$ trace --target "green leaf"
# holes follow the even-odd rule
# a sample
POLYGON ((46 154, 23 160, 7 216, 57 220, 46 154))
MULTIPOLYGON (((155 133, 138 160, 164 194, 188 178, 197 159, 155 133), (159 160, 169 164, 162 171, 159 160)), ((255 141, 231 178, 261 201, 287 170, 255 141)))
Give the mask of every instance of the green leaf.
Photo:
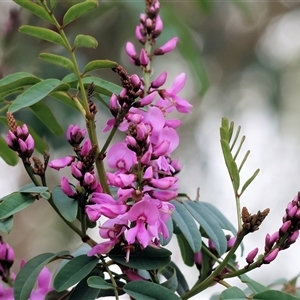
POLYGON ((35 202, 35 197, 30 194, 25 194, 17 192, 15 192, 7 196, 0 200, 4 200, 0 203, 0 219, 3 219, 8 217, 26 208, 35 202))
POLYGON ((24 25, 19 28, 19 31, 25 34, 35 37, 39 39, 45 40, 52 43, 60 45, 64 47, 66 47, 63 39, 58 33, 54 31, 49 29, 36 26, 28 25, 24 25))
POLYGON ((246 300, 247 298, 243 291, 240 289, 236 287, 231 287, 225 290, 221 293, 220 300, 246 300))
POLYGON ((171 291, 161 285, 146 281, 132 281, 125 285, 124 288, 127 294, 136 299, 145 300, 179 300, 180 298, 171 291))
POLYGON ((61 135, 65 132, 64 131, 58 122, 50 109, 44 102, 40 101, 29 107, 32 111, 47 127, 50 131, 57 135, 61 135))
POLYGON ((69 70, 73 72, 74 70, 74 66, 72 62, 67 58, 63 56, 58 55, 49 53, 40 53, 38 57, 50 63, 60 66, 69 70))
POLYGON ((211 215, 204 206, 200 206, 198 202, 187 200, 188 201, 184 200, 181 202, 197 221, 213 242, 219 255, 221 255, 225 253, 227 249, 227 242, 226 237, 221 227, 215 219, 211 217, 211 215))
POLYGON ((95 60, 91 61, 86 65, 84 69, 84 73, 86 73, 95 70, 99 69, 114 68, 118 66, 118 63, 114 62, 115 61, 105 60, 95 60))
POLYGON ((243 193, 246 189, 252 182, 256 177, 258 174, 260 170, 258 168, 253 174, 244 184, 241 190, 240 194, 244 194, 243 193))
POLYGON ((176 236, 179 247, 183 261, 186 265, 191 267, 192 266, 194 265, 194 251, 193 251, 184 235, 182 233, 178 234, 177 232, 176 236))
POLYGON ((147 249, 142 250, 138 247, 130 253, 130 257, 129 262, 126 262, 125 257, 126 253, 120 248, 116 247, 109 252, 109 257, 113 260, 120 264, 131 268, 147 270, 151 270, 163 267, 170 262, 170 258, 172 253, 168 250, 163 248, 157 249, 150 247, 145 248, 147 249))
POLYGON ((8 234, 11 230, 13 226, 13 216, 10 216, 10 217, 3 219, 0 220, 0 231, 1 231, 8 234))
POLYGON ((29 73, 25 72, 18 72, 9 75, 0 80, 0 93, 5 92, 8 90, 14 90, 24 86, 32 85, 37 83, 41 81, 42 80, 33 75, 29 73))
POLYGON ((177 283, 178 283, 176 291, 181 296, 186 293, 189 289, 188 283, 187 282, 183 274, 176 264, 172 261, 171 261, 168 266, 170 266, 176 270, 177 283))
POLYGON ((67 221, 72 222, 76 219, 78 208, 78 203, 75 199, 70 198, 65 194, 63 193, 62 188, 58 186, 53 189, 52 194, 52 198, 55 205, 61 214, 67 221))
MULTIPOLYGON (((53 290, 49 292, 46 296, 44 300, 49 300, 66 299, 71 299, 69 298, 64 298, 64 296, 66 297, 69 293, 69 291, 66 291, 58 292, 54 290, 53 290)), ((81 298, 84 299, 86 298, 81 298)))
POLYGON ((76 48, 80 47, 91 48, 96 49, 98 45, 98 41, 93 37, 88 35, 78 34, 80 35, 77 35, 74 41, 74 47, 76 48))
POLYGON ((160 242, 162 246, 166 246, 171 241, 173 233, 173 223, 172 218, 169 218, 165 224, 167 228, 169 233, 169 236, 166 240, 161 234, 160 237, 160 242))
POLYGON ((53 253, 43 253, 29 260, 20 270, 17 275, 16 279, 14 283, 14 300, 25 300, 29 299, 32 290, 39 274, 45 265, 51 261, 57 255, 53 253))
POLYGON ((60 270, 55 277, 53 283, 55 290, 59 292, 67 289, 77 283, 91 272, 97 264, 99 260, 97 257, 93 256, 94 257, 89 257, 86 255, 81 255, 74 258, 65 264, 60 270))
POLYGON ((19 192, 24 193, 40 194, 45 192, 48 191, 48 187, 42 186, 36 186, 33 184, 30 184, 26 185, 20 188, 19 192))
POLYGON ((243 274, 239 276, 239 277, 243 283, 247 284, 247 285, 251 290, 254 294, 256 294, 268 290, 268 287, 265 286, 248 277, 246 274, 243 274))
POLYGON ((74 5, 70 7, 70 8, 65 14, 63 20, 63 25, 65 26, 73 21, 77 19, 87 12, 97 7, 98 5, 98 1, 96 0, 86 0, 86 1, 74 5))
POLYGON ((9 148, 5 139, 1 136, 0 137, 0 156, 8 165, 13 166, 17 165, 19 159, 16 153, 16 152, 9 148))
POLYGON ((165 287, 173 292, 174 292, 177 290, 178 284, 176 273, 176 269, 168 265, 163 269, 161 273, 167 280, 168 281, 163 282, 161 285, 165 287))
POLYGON ((85 77, 84 76, 83 81, 85 88, 88 88, 91 83, 93 82, 95 86, 95 92, 105 95, 110 97, 114 92, 114 94, 118 94, 120 93, 122 88, 119 86, 113 83, 100 79, 101 78, 90 76, 92 77, 85 77))
POLYGON ((18 0, 12 0, 16 3, 22 7, 28 10, 40 18, 45 20, 52 24, 55 24, 55 22, 51 17, 49 14, 42 6, 30 1, 18 0))
POLYGON ((236 237, 237 231, 236 229, 232 224, 215 206, 208 202, 204 202, 200 201, 198 205, 202 208, 203 206, 206 210, 208 214, 209 213, 211 217, 211 218, 215 219, 222 229, 228 230, 231 231, 236 237))
POLYGON ((30 106, 36 103, 44 98, 52 92, 59 91, 65 91, 69 90, 69 85, 60 81, 61 80, 55 79, 46 79, 34 85, 29 88, 22 94, 17 97, 13 102, 9 108, 9 112, 13 113, 21 109, 22 108, 30 106))
POLYGON ((55 8, 58 3, 59 0, 50 0, 49 3, 50 1, 50 6, 52 10, 55 8))
POLYGON ((172 199, 171 203, 175 206, 175 210, 172 214, 172 218, 173 220, 178 226, 185 237, 194 253, 200 251, 202 244, 201 233, 200 235, 199 229, 190 213, 189 213, 183 205, 172 199))
POLYGON ((253 299, 262 300, 299 300, 299 298, 295 297, 292 295, 285 293, 281 291, 273 290, 268 290, 254 295, 253 299))
POLYGON ((66 92, 55 92, 48 95, 50 96, 69 106, 73 108, 74 109, 78 110, 78 108, 76 104, 75 103, 66 92))
POLYGON ((111 284, 106 282, 102 277, 96 276, 91 276, 93 277, 89 277, 87 281, 88 286, 93 287, 91 288, 102 289, 114 289, 114 286, 111 284))

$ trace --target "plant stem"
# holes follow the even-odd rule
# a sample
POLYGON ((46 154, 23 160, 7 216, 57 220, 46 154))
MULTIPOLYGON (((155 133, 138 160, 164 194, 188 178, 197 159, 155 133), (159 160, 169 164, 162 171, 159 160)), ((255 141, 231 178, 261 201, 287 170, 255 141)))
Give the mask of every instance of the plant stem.
POLYGON ((29 165, 25 162, 23 160, 23 164, 26 171, 32 181, 35 185, 36 186, 40 186, 40 184, 36 178, 33 173, 33 171, 30 165, 29 165))
POLYGON ((115 298, 117 300, 119 299, 118 291, 118 287, 113 275, 105 261, 101 256, 100 258, 105 269, 107 273, 108 273, 113 286, 114 286, 114 290, 115 298))

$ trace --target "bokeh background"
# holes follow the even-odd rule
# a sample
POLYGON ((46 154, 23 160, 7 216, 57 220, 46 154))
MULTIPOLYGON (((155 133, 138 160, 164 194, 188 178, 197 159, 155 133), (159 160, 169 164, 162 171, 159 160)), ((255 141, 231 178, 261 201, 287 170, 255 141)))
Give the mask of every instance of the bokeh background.
MULTIPOLYGON (((256 247, 263 251, 265 235, 278 229, 287 204, 300 189, 300 1, 183 1, 165 1, 161 0, 161 13, 164 23, 164 31, 157 43, 161 45, 173 36, 179 36, 178 48, 169 55, 157 57, 153 65, 155 74, 168 70, 169 85, 178 73, 187 72, 188 82, 181 95, 192 103, 194 107, 191 115, 178 116, 184 121, 180 129, 181 144, 175 154, 185 166, 180 175, 180 189, 194 199, 200 187, 200 201, 208 201, 216 206, 236 225, 235 204, 231 184, 222 156, 219 139, 219 129, 222 116, 242 127, 242 132, 246 137, 242 153, 249 149, 251 153, 243 169, 242 177, 245 181, 259 167, 261 172, 242 197, 242 205, 254 213, 267 207, 272 210, 259 231, 247 237, 244 244, 246 253, 256 247)), ((111 59, 120 63, 131 73, 139 73, 138 69, 128 62, 124 49, 127 39, 135 43, 134 30, 139 20, 139 15, 143 10, 143 1, 101 1, 97 9, 65 29, 72 40, 78 33, 94 35, 100 43, 96 50, 82 50, 77 53, 81 67, 93 59, 111 59)), ((0 77, 5 76, 13 72, 24 71, 31 72, 43 78, 55 77, 64 78, 66 71, 37 59, 39 52, 65 53, 60 48, 19 33, 17 29, 21 24, 44 25, 43 21, 18 7, 11 0, 0 1, 0 77)), ((41 201, 16 216, 11 234, 3 237, 16 249, 17 258, 14 267, 17 272, 21 258, 28 259, 42 252, 66 249, 75 250, 79 244, 78 240, 51 211, 50 207, 41 201)), ((250 277, 264 284, 269 284, 277 278, 292 278, 300 273, 300 241, 280 254, 274 262, 250 273, 250 277)), ((63 135, 57 138, 27 110, 23 110, 15 116, 37 128, 38 132, 49 144, 52 158, 70 153, 63 135)), ((21 166, 9 167, 0 158, 0 198, 29 182, 21 166)), ((45 99, 64 129, 71 123, 82 123, 80 115, 66 106, 60 105, 52 99, 45 99)), ((106 138, 100 133, 108 116, 100 110, 97 123, 101 143, 106 138)), ((196 280, 197 272, 189 267, 181 266, 191 285, 196 280)), ((57 12, 58 20, 74 1, 60 1, 57 12)), ((215 286, 193 299, 209 299, 210 295, 223 289, 215 286)), ((48 181, 52 187, 59 183, 58 173, 49 170, 48 181)), ((118 79, 111 71, 102 71, 98 76, 118 83, 118 79)), ((176 241, 172 241, 170 247, 174 252, 175 261, 180 262, 180 255, 176 251, 176 241)), ((6 135, 6 127, 0 127, 1 135, 6 135)), ((241 265, 245 264, 242 257, 241 265)))

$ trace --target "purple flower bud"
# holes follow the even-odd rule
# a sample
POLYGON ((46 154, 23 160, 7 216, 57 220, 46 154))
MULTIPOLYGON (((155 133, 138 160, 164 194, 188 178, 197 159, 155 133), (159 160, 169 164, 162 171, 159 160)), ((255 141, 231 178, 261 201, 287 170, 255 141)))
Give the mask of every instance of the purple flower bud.
POLYGON ((115 116, 116 116, 118 112, 118 99, 116 95, 114 94, 112 94, 110 98, 110 102, 109 107, 114 117, 115 116))
POLYGON ((161 33, 163 29, 163 23, 161 18, 158 14, 155 21, 155 25, 154 32, 153 34, 154 38, 158 37, 161 33))
POLYGON ((13 142, 18 140, 17 139, 17 138, 14 133, 10 130, 9 130, 7 135, 6 136, 6 141, 9 147, 12 148, 13 148, 13 142))
POLYGON ((61 188, 64 193, 65 194, 70 197, 72 197, 76 194, 72 188, 67 178, 63 176, 61 179, 61 188))
MULTIPOLYGON (((22 134, 24 137, 27 137, 29 133, 29 132, 28 128, 26 124, 23 124, 21 128, 22 134)), ((17 127, 17 131, 18 129, 20 127, 17 127)))
POLYGON ((179 159, 174 159, 173 161, 172 159, 171 165, 174 169, 174 170, 176 173, 180 171, 181 171, 182 167, 182 164, 177 160, 179 159))
POLYGON ((165 72, 161 73, 152 83, 151 81, 151 87, 154 88, 158 88, 162 86, 166 81, 167 77, 167 72, 165 72))
POLYGON ((2 237, 1 239, 0 248, 0 267, 1 265, 4 269, 5 270, 9 269, 12 265, 14 261, 15 257, 15 254, 13 248, 8 244, 2 241, 2 237))
POLYGON ((152 178, 150 181, 151 185, 154 187, 165 190, 171 188, 178 180, 178 178, 172 177, 165 177, 163 178, 158 179, 152 178))
POLYGON ((198 270, 200 270, 202 265, 203 257, 202 259, 202 254, 199 250, 199 252, 196 252, 194 255, 194 261, 198 270))
POLYGON ((292 223, 291 224, 291 220, 289 220, 284 223, 283 224, 280 229, 279 231, 279 235, 282 236, 287 232, 290 227, 292 223))
POLYGON ((168 152, 171 142, 170 140, 165 140, 163 141, 157 146, 153 149, 153 153, 152 154, 154 158, 157 158, 164 155, 168 152))
POLYGON ((143 176, 143 179, 152 179, 153 177, 153 167, 151 166, 149 166, 146 170, 143 176))
POLYGON ((51 168, 58 170, 60 170, 60 169, 70 165, 74 160, 76 158, 73 156, 66 156, 66 157, 55 159, 51 161, 48 165, 51 168))
POLYGON ((294 243, 297 239, 299 235, 299 230, 296 230, 296 232, 295 230, 289 238, 288 237, 287 244, 289 244, 289 245, 294 243))
POLYGON ((268 264, 272 262, 274 260, 275 260, 279 252, 279 248, 276 248, 269 253, 269 254, 264 257, 263 262, 264 264, 268 264))
POLYGON ((142 66, 146 67, 148 65, 149 61, 149 59, 146 51, 142 48, 139 56, 140 64, 142 66))
POLYGON ((246 262, 249 264, 252 264, 254 262, 254 258, 255 258, 258 252, 258 248, 256 248, 251 251, 249 253, 246 258, 246 262))
POLYGON ((78 168, 81 166, 77 166, 80 164, 79 163, 75 164, 77 163, 72 163, 71 166, 71 172, 73 177, 79 180, 82 179, 83 175, 81 171, 81 168, 78 168))
POLYGON ((131 136, 126 136, 125 141, 125 143, 133 147, 135 147, 137 144, 136 140, 131 136))
POLYGON ((78 124, 74 125, 71 124, 68 128, 66 132, 66 136, 69 143, 73 146, 78 146, 83 140, 86 133, 86 129, 81 129, 79 125, 78 124))
POLYGON ((125 97, 127 94, 127 89, 125 88, 123 88, 120 93, 120 97, 122 98, 126 98, 125 97))
POLYGON ((227 242, 227 251, 229 251, 233 246, 236 240, 236 237, 230 237, 228 241, 227 242))
POLYGON ((139 89, 141 85, 141 81, 139 76, 135 74, 134 74, 130 76, 130 79, 135 88, 136 91, 139 90, 139 89))
POLYGON ((154 100, 156 96, 156 93, 154 92, 151 93, 141 99, 140 102, 141 106, 146 106, 152 103, 154 100))
POLYGON ((297 206, 293 206, 287 213, 288 218, 291 219, 293 218, 296 213, 298 209, 298 207, 297 206))
POLYGON ((153 23, 151 19, 149 18, 147 18, 145 22, 146 28, 147 26, 148 31, 151 31, 152 29, 153 23))
POLYGON ((22 139, 18 139, 19 146, 22 154, 25 154, 27 150, 27 144, 22 139))
POLYGON ((146 18, 147 18, 146 14, 142 13, 140 15, 140 21, 141 23, 145 23, 146 22, 146 18))
POLYGON ((86 139, 82 147, 80 153, 82 157, 83 155, 83 157, 88 155, 88 154, 91 149, 92 148, 90 139, 86 139))
POLYGON ((138 41, 144 45, 145 42, 145 38, 142 33, 142 28, 140 26, 136 26, 135 33, 135 35, 138 41))
POLYGON ((174 50, 177 44, 178 39, 179 38, 175 37, 173 38, 167 42, 162 46, 154 51, 154 55, 162 55, 172 51, 173 50, 174 50))
POLYGON ((163 201, 169 201, 176 198, 178 194, 177 192, 173 191, 163 190, 165 191, 150 191, 149 193, 153 199, 154 198, 163 201))
POLYGON ((125 50, 127 54, 129 57, 133 57, 137 55, 137 53, 135 47, 131 42, 127 42, 126 45, 125 50))

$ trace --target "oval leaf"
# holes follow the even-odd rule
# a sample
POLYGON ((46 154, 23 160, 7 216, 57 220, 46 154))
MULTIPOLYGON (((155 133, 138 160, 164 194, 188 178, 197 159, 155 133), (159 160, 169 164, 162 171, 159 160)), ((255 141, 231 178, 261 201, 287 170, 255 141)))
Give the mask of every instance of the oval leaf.
POLYGON ((13 150, 8 147, 6 140, 2 137, 0 135, 0 156, 8 165, 15 166, 18 162, 19 159, 17 155, 13 150))
POLYGON ((63 25, 65 26, 75 20, 80 17, 87 12, 97 7, 98 5, 98 1, 96 0, 85 0, 87 1, 73 5, 65 14, 63 20, 63 25))
POLYGON ((52 24, 55 24, 55 22, 51 17, 49 14, 42 6, 30 1, 18 0, 14 0, 14 2, 18 4, 22 7, 28 10, 40 18, 45 20, 52 24))
POLYGON ((243 274, 239 276, 239 277, 243 283, 247 284, 247 285, 254 294, 255 294, 269 290, 267 289, 269 288, 265 286, 250 278, 245 274, 243 274))
POLYGON ((52 196, 53 201, 55 205, 61 214, 67 221, 72 222, 76 219, 78 208, 78 203, 76 200, 69 198, 66 194, 65 195, 61 189, 62 188, 58 186, 53 189, 52 196))
MULTIPOLYGON (((73 290, 69 298, 66 299, 71 300, 91 300, 98 299, 100 290, 98 289, 92 288, 88 286, 87 282, 88 276, 87 276, 78 283, 73 290)), ((93 270, 92 273, 93 275, 93 270)))
POLYGON ((3 219, 8 217, 26 208, 35 202, 35 197, 30 194, 25 194, 17 192, 16 192, 7 196, 0 200, 4 200, 0 203, 0 219, 3 219))
POLYGON ((162 286, 163 286, 167 288, 173 292, 174 292, 177 290, 178 284, 176 273, 176 271, 173 267, 169 266, 167 266, 162 270, 161 274, 168 280, 164 282, 163 281, 162 286))
POLYGON ((96 49, 98 45, 98 41, 93 37, 88 35, 78 34, 80 35, 77 35, 74 41, 74 47, 76 48, 80 47, 91 48, 96 49))
POLYGON ((161 248, 162 249, 155 249, 151 247, 147 247, 146 249, 142 250, 138 247, 130 253, 130 257, 129 262, 126 262, 125 257, 125 252, 121 249, 116 247, 111 251, 109 253, 109 257, 113 260, 120 264, 131 268, 147 270, 151 270, 156 269, 162 267, 166 265, 170 262, 170 258, 172 253, 169 250, 161 248))
POLYGON ((64 131, 58 122, 50 109, 44 102, 40 101, 30 106, 30 108, 35 115, 45 124, 50 131, 57 135, 61 135, 65 132, 64 131))
POLYGON ((13 216, 10 216, 10 217, 3 219, 0 220, 0 231, 1 231, 8 234, 11 230, 13 226, 13 216))
POLYGON ((47 191, 48 191, 48 187, 42 186, 36 186, 33 184, 30 184, 26 185, 20 188, 19 192, 24 193, 29 193, 38 194, 43 193, 47 191))
POLYGON ((95 70, 99 69, 114 68, 118 66, 118 63, 114 62, 115 61, 105 60, 95 60, 91 61, 86 65, 84 69, 84 73, 86 73, 95 70))
POLYGON ((86 255, 81 255, 74 258, 64 265, 60 270, 55 277, 53 284, 55 290, 59 292, 67 289, 77 283, 91 272, 97 264, 99 260, 97 257, 89 257, 86 255))
POLYGON ((240 289, 236 287, 230 287, 222 292, 220 296, 220 300, 246 300, 247 298, 244 292, 240 289))
POLYGON ((274 290, 268 290, 254 295, 253 299, 262 300, 271 300, 269 299, 276 300, 298 300, 300 299, 290 294, 285 293, 285 292, 274 290))
POLYGON ((176 290, 180 296, 181 296, 186 293, 189 289, 189 286, 185 278, 185 277, 177 265, 172 261, 169 263, 169 267, 170 266, 176 270, 176 274, 178 285, 176 290))
POLYGON ((38 276, 44 266, 52 260, 57 255, 53 253, 45 253, 37 256, 28 261, 20 270, 17 275, 16 279, 14 283, 14 300, 24 300, 30 298, 30 294, 34 286, 38 276))
POLYGON ((201 233, 200 235, 199 229, 190 213, 189 213, 183 205, 172 199, 171 203, 175 206, 175 210, 172 214, 172 218, 173 220, 177 225, 180 229, 182 233, 185 237, 194 253, 200 251, 202 244, 201 233))
POLYGON ((213 242, 216 248, 217 252, 221 255, 225 253, 227 249, 227 242, 226 237, 221 227, 218 223, 214 218, 211 218, 211 216, 204 207, 199 205, 199 202, 191 201, 187 201, 183 200, 182 203, 197 221, 213 242))
POLYGON ((180 298, 171 291, 168 289, 158 284, 146 281, 132 281, 125 285, 124 288, 127 294, 136 299, 151 300, 179 300, 180 298))
POLYGON ((9 112, 13 113, 21 109, 22 108, 30 106, 36 103, 44 98, 49 94, 52 92, 57 91, 65 91, 69 90, 69 85, 60 81, 61 80, 55 79, 46 79, 32 86, 28 89, 22 94, 17 97, 13 102, 9 108, 9 112))
POLYGON ((194 264, 194 256, 195 254, 185 237, 182 233, 177 233, 176 236, 179 247, 183 261, 187 266, 193 266, 194 264))
POLYGON ((89 277, 87 281, 88 286, 93 287, 91 288, 104 289, 114 289, 114 286, 110 283, 106 282, 102 277, 96 276, 91 276, 93 277, 89 277))
POLYGON ((55 93, 51 93, 50 96, 69 106, 73 108, 74 109, 78 110, 78 108, 76 104, 75 103, 66 92, 53 92, 55 93))
POLYGON ((74 70, 74 66, 72 62, 67 58, 59 55, 48 53, 40 53, 38 57, 50 63, 60 66, 69 70, 73 72, 74 70))
POLYGON ((11 74, 7 76, 0 80, 0 93, 4 92, 8 90, 14 90, 19 88, 25 86, 36 84, 36 83, 41 81, 42 80, 33 75, 29 73, 25 72, 19 72, 17 73, 11 74))
POLYGON ((20 33, 21 32, 37 38, 60 45, 64 47, 66 47, 63 38, 56 32, 52 30, 45 28, 29 25, 24 25, 19 28, 20 33))

